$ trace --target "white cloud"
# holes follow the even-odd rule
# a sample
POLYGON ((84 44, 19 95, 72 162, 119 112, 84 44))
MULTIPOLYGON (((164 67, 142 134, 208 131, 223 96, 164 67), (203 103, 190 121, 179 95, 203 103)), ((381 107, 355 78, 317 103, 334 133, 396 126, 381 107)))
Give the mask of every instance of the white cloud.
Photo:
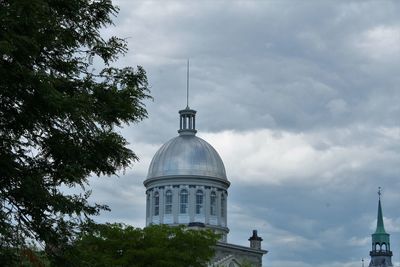
POLYGON ((365 237, 361 238, 352 236, 348 241, 348 244, 352 246, 368 247, 368 246, 371 242, 371 237, 365 237))
POLYGON ((376 60, 393 60, 400 61, 400 27, 390 26, 374 26, 373 28, 369 29, 361 34, 355 44, 366 56, 376 60))
POLYGON ((156 152, 161 146, 163 144, 156 144, 139 142, 130 144, 128 147, 135 152, 135 154, 139 157, 139 161, 134 163, 128 168, 125 170, 125 174, 134 174, 137 176, 141 176, 144 180, 147 175, 148 169, 148 168, 153 157, 156 152))
POLYGON ((309 239, 293 232, 288 231, 273 225, 266 220, 251 215, 239 206, 230 206, 229 216, 230 226, 236 230, 236 232, 232 233, 229 241, 237 244, 248 245, 247 239, 251 234, 252 229, 258 229, 258 235, 262 237, 266 237, 263 246, 266 249, 278 250, 283 249, 291 251, 299 251, 320 249, 321 245, 318 241, 309 239))
MULTIPOLYGON (((210 133, 201 135, 214 146, 223 158, 228 175, 232 181, 239 181, 245 183, 260 183, 275 184, 290 183, 321 184, 332 183, 339 184, 346 180, 351 173, 383 165, 388 162, 400 161, 400 153, 387 151, 384 145, 378 143, 372 144, 368 139, 363 143, 351 143, 338 141, 338 139, 349 138, 347 135, 353 130, 345 128, 329 132, 330 136, 324 132, 308 133, 296 133, 263 129, 244 132, 226 131, 218 133, 210 133)), ((360 128, 364 131, 374 132, 382 139, 392 138, 394 129, 366 129, 360 128)))

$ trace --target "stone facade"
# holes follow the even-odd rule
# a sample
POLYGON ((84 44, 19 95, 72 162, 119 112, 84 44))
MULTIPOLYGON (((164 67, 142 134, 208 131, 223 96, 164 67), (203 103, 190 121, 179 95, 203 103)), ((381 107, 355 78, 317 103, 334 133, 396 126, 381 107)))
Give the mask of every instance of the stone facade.
MULTIPOLYGON (((268 252, 261 249, 261 243, 257 244, 254 248, 254 242, 251 240, 254 236, 254 231, 256 235, 258 235, 254 229, 253 235, 250 239, 250 247, 247 247, 221 242, 218 243, 215 249, 216 253, 213 260, 210 263, 209 267, 239 267, 245 264, 256 267, 262 267, 262 256, 268 252)), ((258 239, 262 240, 261 238, 258 239)))

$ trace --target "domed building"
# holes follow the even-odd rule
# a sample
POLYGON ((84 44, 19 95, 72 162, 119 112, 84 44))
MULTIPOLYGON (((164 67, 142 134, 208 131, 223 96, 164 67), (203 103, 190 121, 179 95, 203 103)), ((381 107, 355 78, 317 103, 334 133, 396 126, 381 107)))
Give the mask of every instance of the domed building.
POLYGON ((146 188, 146 225, 155 224, 165 224, 173 226, 182 225, 198 228, 208 228, 218 233, 222 236, 216 247, 216 253, 214 259, 210 262, 210 266, 220 266, 235 267, 240 266, 244 261, 256 266, 262 266, 262 256, 268 252, 261 249, 261 238, 257 236, 257 231, 253 230, 253 235, 249 239, 251 247, 246 247, 227 243, 227 237, 229 230, 227 223, 227 207, 228 189, 230 185, 222 159, 214 148, 204 140, 196 136, 196 125, 195 121, 196 111, 187 107, 179 112, 180 116, 180 124, 179 135, 166 142, 155 154, 150 164, 148 174, 144 184, 146 188))

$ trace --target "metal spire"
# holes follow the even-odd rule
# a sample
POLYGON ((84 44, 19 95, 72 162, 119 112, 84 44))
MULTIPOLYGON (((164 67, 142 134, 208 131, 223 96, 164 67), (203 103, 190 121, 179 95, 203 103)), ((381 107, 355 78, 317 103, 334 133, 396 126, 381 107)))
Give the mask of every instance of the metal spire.
POLYGON ((189 59, 187 59, 187 107, 185 108, 189 109, 189 59))
POLYGON ((364 267, 364 258, 362 258, 362 267, 364 267))

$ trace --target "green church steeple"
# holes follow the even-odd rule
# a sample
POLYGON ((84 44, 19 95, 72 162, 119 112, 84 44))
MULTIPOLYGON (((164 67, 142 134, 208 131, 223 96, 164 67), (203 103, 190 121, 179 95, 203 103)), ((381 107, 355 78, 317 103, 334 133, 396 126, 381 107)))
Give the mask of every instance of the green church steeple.
POLYGON ((372 240, 373 244, 379 244, 380 247, 384 243, 385 245, 386 246, 390 246, 390 235, 385 231, 384 226, 382 209, 381 204, 381 189, 379 186, 378 196, 379 194, 378 207, 377 222, 377 226, 374 234, 372 234, 372 240))
POLYGON ((379 187, 378 195, 379 195, 378 205, 377 224, 375 232, 372 235, 372 249, 370 252, 371 260, 370 267, 378 266, 386 267, 393 266, 391 262, 392 253, 390 249, 390 236, 385 230, 384 225, 382 208, 381 203, 381 188, 379 187))

